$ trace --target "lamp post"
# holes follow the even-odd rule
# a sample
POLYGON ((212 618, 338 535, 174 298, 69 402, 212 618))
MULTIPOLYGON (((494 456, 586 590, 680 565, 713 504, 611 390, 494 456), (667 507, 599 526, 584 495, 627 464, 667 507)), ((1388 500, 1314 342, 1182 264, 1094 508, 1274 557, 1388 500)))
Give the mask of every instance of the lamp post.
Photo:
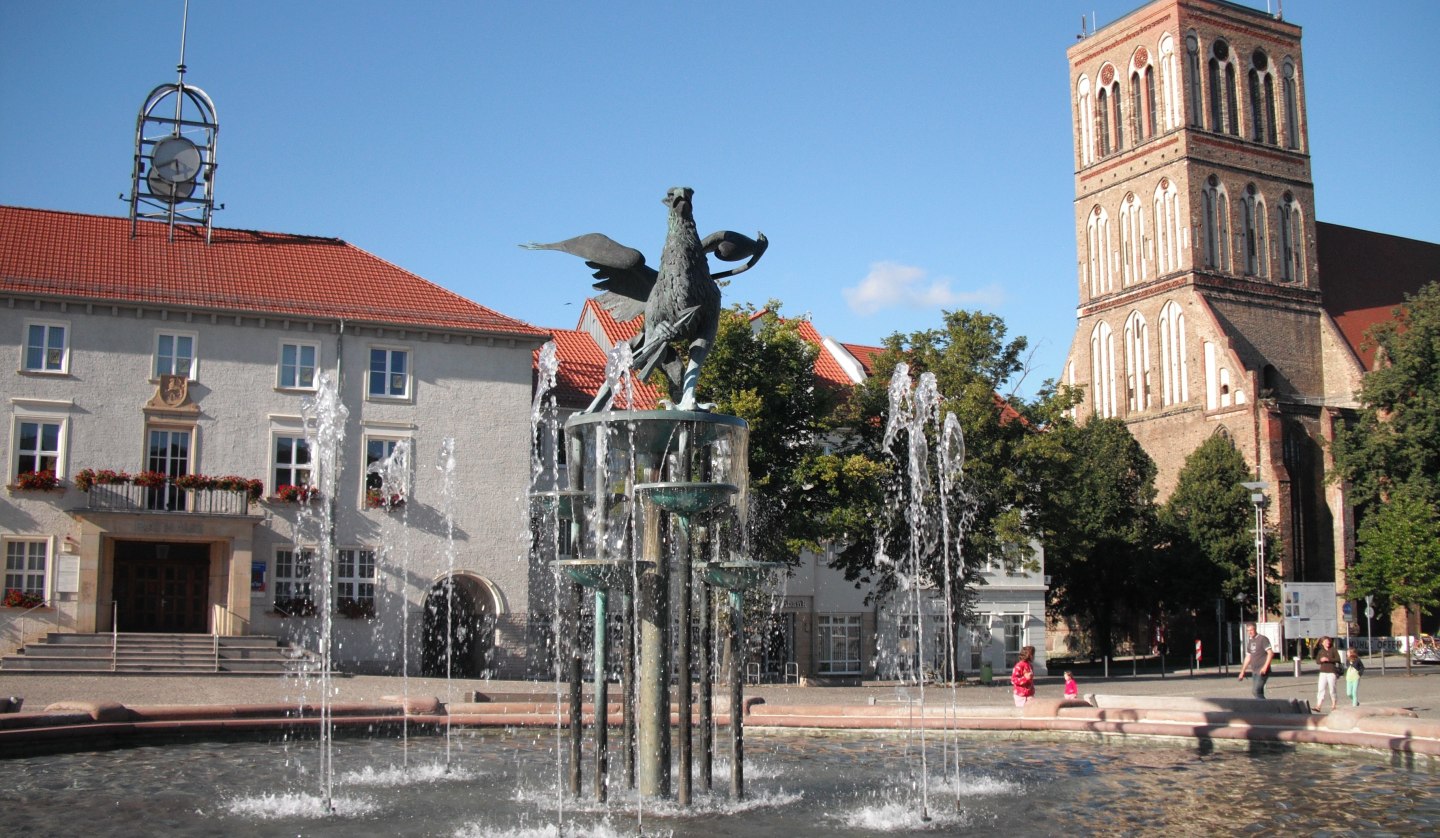
POLYGON ((1255 508, 1255 540, 1257 591, 1257 622, 1263 622, 1266 608, 1265 581, 1263 511, 1268 502, 1264 492, 1270 485, 1267 481, 1244 482, 1241 486, 1251 492, 1250 498, 1255 508))

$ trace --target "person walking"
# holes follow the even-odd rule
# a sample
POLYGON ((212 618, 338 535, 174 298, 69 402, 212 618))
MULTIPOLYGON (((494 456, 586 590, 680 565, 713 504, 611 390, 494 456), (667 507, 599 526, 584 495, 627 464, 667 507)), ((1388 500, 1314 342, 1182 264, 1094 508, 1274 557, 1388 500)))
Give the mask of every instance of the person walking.
POLYGON ((1358 700, 1360 681, 1365 669, 1364 664, 1357 650, 1352 648, 1348 652, 1347 658, 1348 662, 1345 675, 1347 694, 1352 706, 1360 706, 1358 700))
POLYGON ((1023 707, 1035 696, 1033 668, 1032 663, 1035 651, 1034 646, 1022 646, 1019 662, 1013 667, 1011 679, 1016 707, 1023 707))
POLYGON ((1329 698, 1331 712, 1336 709, 1336 692, 1337 678, 1343 666, 1340 653, 1335 646, 1333 638, 1322 635, 1314 653, 1314 657, 1319 669, 1315 707, 1315 712, 1323 712, 1325 698, 1329 698))
POLYGON ((1246 656, 1237 680, 1243 681, 1248 673, 1254 677, 1252 689, 1253 698, 1265 699, 1264 689, 1270 673, 1270 668, 1275 652, 1268 637, 1258 633, 1256 624, 1252 622, 1244 624, 1247 633, 1246 656))

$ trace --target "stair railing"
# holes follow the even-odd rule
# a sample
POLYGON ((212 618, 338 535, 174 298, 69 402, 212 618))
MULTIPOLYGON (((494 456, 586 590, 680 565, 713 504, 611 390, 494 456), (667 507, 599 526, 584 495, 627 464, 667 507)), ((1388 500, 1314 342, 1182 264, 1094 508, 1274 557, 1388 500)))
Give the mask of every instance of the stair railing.
POLYGON ((250 632, 250 621, 232 610, 215 602, 214 607, 215 611, 212 623, 212 631, 214 672, 220 672, 220 625, 223 617, 227 615, 239 624, 241 636, 247 636, 250 632))
POLYGON ((111 671, 114 672, 118 669, 118 601, 112 601, 112 638, 111 661, 111 671))
MULTIPOLYGON (((18 637, 17 650, 25 646, 29 641, 28 621, 32 613, 38 609, 46 607, 51 604, 47 601, 43 601, 33 606, 32 606, 21 613, 17 621, 18 637)), ((55 624, 58 630, 58 609, 56 609, 55 624)))

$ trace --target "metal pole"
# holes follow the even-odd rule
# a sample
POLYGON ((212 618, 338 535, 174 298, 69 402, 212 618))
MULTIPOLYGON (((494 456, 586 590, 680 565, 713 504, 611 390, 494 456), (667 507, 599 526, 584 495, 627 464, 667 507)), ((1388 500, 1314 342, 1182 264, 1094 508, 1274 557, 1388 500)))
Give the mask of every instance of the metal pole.
POLYGON ((670 621, 669 598, 670 581, 669 562, 662 549, 662 526, 665 515, 652 507, 645 526, 645 555, 650 564, 642 576, 636 615, 640 621, 640 668, 637 687, 638 718, 637 734, 638 788, 642 798, 668 797, 670 790, 670 621))
POLYGON ((606 667, 608 648, 608 590, 603 587, 596 587, 594 594, 595 621, 594 636, 592 719, 595 741, 594 787, 596 802, 606 803, 608 793, 608 685, 606 667))
POLYGON ((744 706, 742 670, 742 613, 743 599, 741 590, 732 590, 728 593, 730 617, 728 644, 731 729, 731 801, 743 800, 744 794, 743 751, 743 718, 744 706))
POLYGON ((582 718, 581 703, 582 681, 582 663, 579 647, 578 636, 573 643, 570 664, 570 671, 568 704, 569 718, 569 792, 574 797, 578 797, 582 789, 582 718))
POLYGON ((676 661, 679 715, 678 722, 678 803, 688 807, 692 798, 692 744, 692 716, 694 700, 691 666, 692 638, 691 632, 693 587, 689 543, 689 521, 687 516, 676 516, 679 520, 678 571, 678 609, 677 630, 680 634, 676 661))
POLYGON ((1266 607, 1263 519, 1264 495, 1258 493, 1251 497, 1255 500, 1256 518, 1256 530, 1257 582, 1258 621, 1265 621, 1266 607))
POLYGON ((622 593, 624 632, 622 644, 623 656, 621 676, 622 680, 622 722, 623 758, 626 788, 634 789, 636 785, 635 749, 636 745, 635 691, 635 599, 628 587, 622 593))
POLYGON ((700 768, 701 784, 705 791, 711 790, 713 781, 712 768, 714 749, 713 693, 712 676, 713 669, 711 648, 712 640, 711 588, 703 583, 700 587, 699 607, 700 641, 698 669, 699 683, 701 758, 700 768))

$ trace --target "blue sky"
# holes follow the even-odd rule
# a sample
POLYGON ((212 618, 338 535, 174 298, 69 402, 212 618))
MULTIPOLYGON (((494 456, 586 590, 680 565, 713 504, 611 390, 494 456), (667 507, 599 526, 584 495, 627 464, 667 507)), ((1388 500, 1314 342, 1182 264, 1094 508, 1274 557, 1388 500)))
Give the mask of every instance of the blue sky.
MULTIPOLYGON (((213 98, 220 118, 217 225, 340 237, 491 308, 537 325, 573 327, 590 279, 579 259, 516 247, 599 230, 656 258, 665 234, 662 195, 671 185, 692 185, 700 230, 764 231, 772 245, 762 262, 727 289, 727 301, 781 299, 788 314, 810 313, 821 332, 847 342, 877 343, 887 334, 939 326, 942 309, 977 308, 996 313, 1035 347, 1034 370, 1023 391, 1059 374, 1073 331, 1076 299, 1072 148, 1066 52, 1091 12, 1103 27, 1139 4, 1106 0, 1007 3, 937 2, 624 3, 191 0, 186 79, 213 98)), ((153 86, 175 80, 182 1, 0 0, 0 203, 112 215, 125 214, 136 112, 153 86)), ((1302 26, 1318 218, 1407 237, 1440 240, 1440 97, 1433 89, 1440 72, 1440 2, 1285 1, 1285 18, 1302 26)))

